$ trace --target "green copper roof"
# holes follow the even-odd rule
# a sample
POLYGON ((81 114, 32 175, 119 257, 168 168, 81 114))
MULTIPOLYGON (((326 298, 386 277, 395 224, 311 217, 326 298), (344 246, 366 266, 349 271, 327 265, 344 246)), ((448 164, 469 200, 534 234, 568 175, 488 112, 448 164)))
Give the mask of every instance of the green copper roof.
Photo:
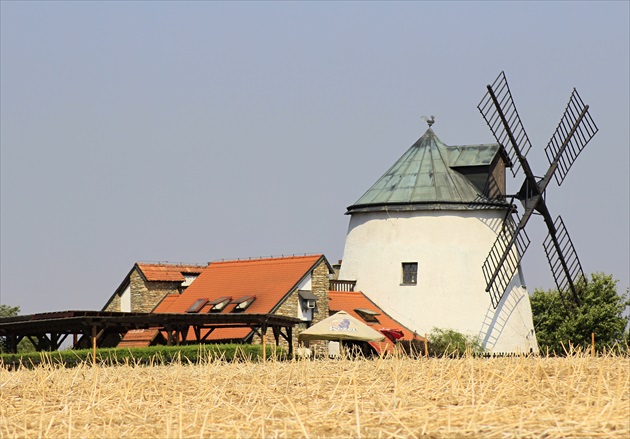
POLYGON ((447 146, 449 154, 449 165, 454 168, 456 167, 475 166, 486 166, 491 164, 499 149, 499 144, 493 144, 466 145, 462 146, 447 146))
POLYGON ((473 208, 470 203, 477 203, 497 205, 497 201, 485 199, 467 177, 452 168, 456 167, 490 165, 498 150, 498 145, 478 145, 449 147, 440 141, 430 127, 421 138, 413 144, 373 186, 347 210, 373 210, 377 206, 390 209, 392 205, 405 206, 424 204, 423 208, 444 209, 448 205, 456 205, 460 208, 473 208))

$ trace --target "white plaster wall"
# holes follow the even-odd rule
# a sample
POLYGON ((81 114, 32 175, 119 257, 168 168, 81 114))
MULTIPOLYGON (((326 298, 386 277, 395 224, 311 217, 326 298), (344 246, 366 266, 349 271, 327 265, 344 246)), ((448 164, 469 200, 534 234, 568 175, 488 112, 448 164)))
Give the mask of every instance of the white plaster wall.
POLYGON ((310 291, 312 290, 311 281, 311 277, 312 276, 308 275, 300 282, 297 288, 299 290, 306 290, 310 291))
POLYGON ((127 286, 121 295, 121 299, 120 301, 121 307, 121 311, 124 312, 131 312, 131 289, 130 285, 127 285, 127 286))
POLYGON ((496 352, 537 351, 528 295, 520 272, 515 275, 510 289, 495 312, 492 308, 481 268, 496 238, 496 232, 502 223, 504 212, 489 210, 464 211, 367 212, 353 214, 350 221, 339 279, 358 281, 355 290, 363 292, 393 317, 422 336, 434 327, 449 328, 471 335, 479 336, 487 348, 496 352), (418 262, 418 285, 402 285, 402 262, 418 262))

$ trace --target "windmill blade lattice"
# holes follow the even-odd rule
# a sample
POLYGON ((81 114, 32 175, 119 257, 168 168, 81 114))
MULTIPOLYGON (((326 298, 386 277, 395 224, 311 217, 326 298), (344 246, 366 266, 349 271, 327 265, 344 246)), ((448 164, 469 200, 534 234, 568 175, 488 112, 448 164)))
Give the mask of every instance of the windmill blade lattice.
MULTIPOLYGON (((586 280, 576 251, 567 231, 562 219, 559 215, 554 223, 556 244, 554 242, 554 235, 551 231, 543 243, 544 249, 559 293, 566 305, 569 292, 576 296, 578 289, 575 287, 586 280)), ((572 297, 573 301, 579 304, 579 297, 572 297)))
POLYGON ((487 285, 486 290, 490 295, 493 307, 496 309, 509 284, 517 270, 521 260, 530 243, 530 240, 524 229, 518 226, 512 217, 508 217, 504 223, 502 230, 500 231, 492 248, 482 267, 485 279, 487 285))
POLYGON ((488 87, 488 91, 478 106, 478 108, 493 134, 498 143, 504 147, 508 156, 514 165, 511 170, 515 177, 520 165, 519 160, 516 160, 519 155, 526 156, 531 147, 531 144, 522 124, 511 95, 510 90, 504 72, 501 72, 493 84, 488 87))
POLYGON ((588 112, 589 106, 584 104, 577 91, 574 88, 563 116, 555 132, 545 150, 549 162, 552 167, 557 163, 557 168, 554 174, 557 183, 560 186, 577 157, 592 138, 597 133, 598 129, 593 120, 588 112))
POLYGON ((545 150, 550 166, 542 178, 535 177, 526 157, 531 145, 514 104, 504 72, 501 72, 493 84, 487 86, 487 91, 478 108, 496 139, 505 150, 511 162, 514 176, 520 167, 525 175, 525 180, 516 196, 522 201, 525 209, 517 226, 511 218, 506 221, 482 267, 486 283, 486 290, 490 293, 492 305, 496 308, 510 283, 530 242, 524 229, 530 217, 536 212, 542 215, 550 234, 543 244, 557 287, 565 302, 569 300, 575 304, 580 305, 580 284, 586 282, 581 265, 563 222, 560 217, 554 222, 545 201, 546 188, 553 178, 561 185, 573 163, 598 130, 588 111, 589 106, 584 104, 575 88, 558 126, 545 150))

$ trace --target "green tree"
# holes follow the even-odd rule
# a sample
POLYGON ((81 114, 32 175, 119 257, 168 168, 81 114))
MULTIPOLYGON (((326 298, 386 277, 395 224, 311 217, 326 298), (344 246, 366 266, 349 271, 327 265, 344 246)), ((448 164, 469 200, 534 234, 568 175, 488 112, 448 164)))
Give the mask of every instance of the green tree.
POLYGON ((595 333, 595 345, 597 350, 609 349, 618 343, 624 346, 628 336, 626 328, 628 324, 628 317, 624 317, 624 312, 630 304, 630 299, 627 291, 621 295, 617 293, 617 282, 612 276, 601 273, 593 273, 589 283, 581 288, 581 305, 575 309, 566 309, 557 290, 536 290, 531 297, 532 310, 537 339, 541 352, 546 352, 562 354, 570 345, 587 349, 591 344, 591 334, 595 333))
POLYGON ((13 307, 6 305, 0 305, 0 318, 7 317, 11 317, 19 315, 20 310, 20 306, 13 307))
MULTIPOLYGON (((18 316, 20 312, 20 307, 18 306, 0 305, 0 318, 18 316)), ((29 339, 25 338, 18 343, 18 353, 36 351, 35 347, 29 339)), ((0 353, 7 352, 6 338, 0 336, 0 353)))

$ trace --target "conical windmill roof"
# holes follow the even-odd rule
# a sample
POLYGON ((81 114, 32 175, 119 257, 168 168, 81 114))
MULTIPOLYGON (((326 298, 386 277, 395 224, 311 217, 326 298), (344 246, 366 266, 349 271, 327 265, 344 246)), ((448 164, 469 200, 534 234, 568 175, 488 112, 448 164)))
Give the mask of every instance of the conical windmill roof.
MULTIPOLYGON (((481 204, 498 205, 497 201, 485 198, 470 181, 467 177, 451 168, 449 160, 449 148, 436 135, 430 127, 390 168, 375 184, 348 209, 349 213, 359 210, 407 209, 436 209, 455 208, 460 209, 477 208, 481 204)), ((497 144, 494 149, 494 154, 499 149, 497 144)), ((490 145, 478 145, 486 147, 490 145)))

